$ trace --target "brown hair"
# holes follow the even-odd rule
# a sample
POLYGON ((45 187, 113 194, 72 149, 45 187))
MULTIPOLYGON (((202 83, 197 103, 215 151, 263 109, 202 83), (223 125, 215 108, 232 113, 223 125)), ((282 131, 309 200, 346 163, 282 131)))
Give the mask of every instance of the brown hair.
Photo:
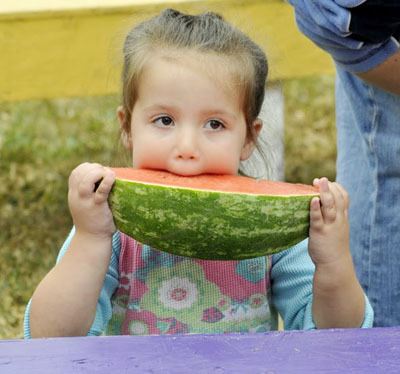
POLYGON ((130 30, 126 36, 123 49, 122 94, 122 106, 125 116, 123 127, 124 132, 129 133, 132 112, 137 96, 138 81, 148 58, 157 53, 165 52, 169 53, 187 51, 226 57, 232 61, 232 66, 236 67, 235 71, 237 80, 240 86, 247 127, 247 136, 254 141, 256 138, 252 124, 259 116, 264 97, 268 66, 266 56, 262 49, 241 31, 227 22, 218 14, 211 12, 195 15, 184 14, 172 9, 166 9, 156 16, 137 25, 130 30))

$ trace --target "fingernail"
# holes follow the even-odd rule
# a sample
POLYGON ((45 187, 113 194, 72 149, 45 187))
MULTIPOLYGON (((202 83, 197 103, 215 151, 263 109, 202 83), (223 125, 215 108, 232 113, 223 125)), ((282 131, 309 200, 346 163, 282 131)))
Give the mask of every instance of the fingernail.
POLYGON ((322 180, 321 180, 319 185, 321 193, 322 192, 326 192, 330 189, 328 189, 328 185, 326 181, 322 180))
POLYGON ((317 208, 317 207, 319 208, 320 203, 319 198, 313 198, 311 203, 313 208, 317 208))

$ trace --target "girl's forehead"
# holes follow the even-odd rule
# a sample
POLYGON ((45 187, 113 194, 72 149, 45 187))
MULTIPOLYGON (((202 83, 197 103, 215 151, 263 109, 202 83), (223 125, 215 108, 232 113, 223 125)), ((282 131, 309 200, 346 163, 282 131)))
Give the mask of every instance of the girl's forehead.
POLYGON ((168 72, 170 67, 176 68, 175 71, 179 71, 179 69, 192 71, 199 77, 206 78, 223 89, 238 94, 244 86, 245 76, 246 76, 245 67, 240 65, 236 59, 231 56, 220 55, 215 53, 187 50, 173 50, 169 51, 162 51, 157 53, 148 59, 141 74, 143 78, 150 72, 158 72, 161 66, 168 72))
POLYGON ((235 80, 230 70, 225 67, 224 60, 217 56, 192 55, 194 54, 180 56, 162 55, 154 58, 145 66, 140 77, 137 88, 136 102, 139 106, 149 111, 159 106, 181 108, 198 112, 203 112, 217 111, 221 113, 230 113, 235 117, 239 117, 243 111, 243 98, 242 91, 235 87, 235 80))

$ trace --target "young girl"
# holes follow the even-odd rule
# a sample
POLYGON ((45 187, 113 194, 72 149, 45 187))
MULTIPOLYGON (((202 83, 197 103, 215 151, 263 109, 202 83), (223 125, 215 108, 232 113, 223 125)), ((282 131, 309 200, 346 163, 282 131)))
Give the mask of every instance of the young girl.
MULTIPOLYGON (((320 198, 314 198, 310 205, 311 225, 309 238, 288 250, 272 256, 240 261, 207 261, 175 256, 139 243, 116 230, 107 201, 115 176, 111 170, 101 165, 85 163, 78 166, 70 175, 68 200, 74 227, 61 250, 56 265, 38 286, 28 306, 25 318, 25 336, 30 337, 113 334, 149 334, 255 332, 277 329, 277 311, 282 316, 286 329, 302 329, 371 326, 373 313, 355 275, 350 254, 347 213, 348 199, 343 187, 324 178, 313 181, 320 191, 320 198), (100 180, 100 186, 95 191, 95 183, 100 180)), ((131 152, 133 168, 161 169, 188 177, 204 173, 235 174, 239 172, 240 162, 249 158, 256 146, 262 123, 258 117, 263 100, 267 70, 266 56, 255 43, 216 14, 186 15, 173 10, 165 10, 158 16, 136 26, 128 34, 124 45, 123 102, 118 111, 123 143, 131 152)))

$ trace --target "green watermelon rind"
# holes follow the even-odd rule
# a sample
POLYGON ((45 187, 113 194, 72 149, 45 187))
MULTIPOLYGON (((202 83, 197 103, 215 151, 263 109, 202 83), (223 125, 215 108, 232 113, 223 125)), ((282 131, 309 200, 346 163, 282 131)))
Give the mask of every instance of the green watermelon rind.
POLYGON ((109 197, 109 202, 116 226, 120 231, 153 248, 180 256, 212 260, 241 260, 274 254, 289 248, 307 238, 309 230, 309 208, 312 197, 317 195, 274 196, 202 190, 141 183, 117 178, 109 197))

